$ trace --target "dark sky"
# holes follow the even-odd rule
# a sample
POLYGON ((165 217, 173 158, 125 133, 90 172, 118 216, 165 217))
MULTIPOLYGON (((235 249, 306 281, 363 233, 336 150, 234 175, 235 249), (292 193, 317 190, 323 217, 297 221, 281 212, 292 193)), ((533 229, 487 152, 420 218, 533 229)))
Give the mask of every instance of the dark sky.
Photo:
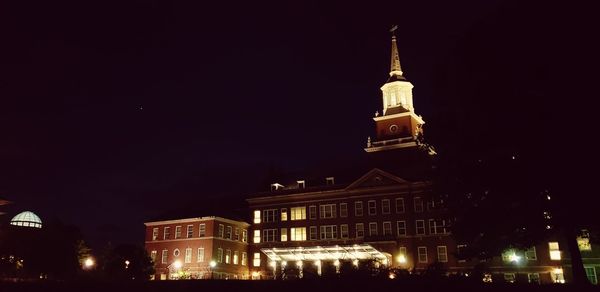
MULTIPOLYGON (((199 198, 232 197, 235 201, 263 187, 269 169, 301 170, 361 155, 366 137, 372 134, 372 114, 381 107, 380 89, 389 72, 390 26, 397 23, 400 55, 405 75, 414 85, 415 110, 427 120, 427 135, 442 147, 491 147, 500 135, 508 138, 521 128, 517 119, 544 133, 536 142, 546 143, 548 137, 560 136, 569 141, 593 121, 572 114, 578 106, 565 106, 590 93, 570 91, 572 75, 588 61, 575 51, 590 49, 574 41, 580 37, 589 38, 590 26, 585 17, 567 16, 561 5, 499 1, 391 1, 386 3, 313 1, 237 2, 111 1, 93 4, 87 1, 7 2, 0 4, 1 47, 0 52, 0 195, 15 202, 4 219, 23 209, 33 210, 43 218, 57 218, 81 227, 87 239, 98 246, 107 240, 118 242, 142 242, 143 221, 165 211, 178 208, 199 198), (567 108, 559 126, 545 128, 556 107, 567 108), (465 134, 473 129, 477 136, 465 134)), ((574 79, 585 84, 588 79, 574 79)))

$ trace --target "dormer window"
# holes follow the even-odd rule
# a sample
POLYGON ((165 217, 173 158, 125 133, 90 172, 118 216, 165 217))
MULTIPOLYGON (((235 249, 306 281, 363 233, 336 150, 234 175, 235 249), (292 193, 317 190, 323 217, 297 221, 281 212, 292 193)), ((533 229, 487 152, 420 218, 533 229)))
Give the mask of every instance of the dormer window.
POLYGON ((326 185, 334 185, 335 181, 334 183, 334 177, 327 177, 326 180, 326 185))
POLYGON ((278 183, 274 183, 272 184, 271 185, 271 191, 276 191, 282 189, 284 186, 278 183))
POLYGON ((297 181, 298 185, 299 190, 300 189, 304 189, 305 187, 305 180, 299 180, 297 181))

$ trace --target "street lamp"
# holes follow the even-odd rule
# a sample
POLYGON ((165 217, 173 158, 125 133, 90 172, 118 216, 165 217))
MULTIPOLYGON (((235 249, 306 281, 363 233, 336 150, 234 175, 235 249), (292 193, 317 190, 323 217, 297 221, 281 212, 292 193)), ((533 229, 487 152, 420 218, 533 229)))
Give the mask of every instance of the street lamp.
POLYGON ((91 257, 89 257, 85 259, 83 265, 84 269, 92 269, 94 267, 95 263, 94 259, 91 257))
POLYGON ((212 260, 209 262, 210 274, 211 279, 214 279, 213 272, 213 270, 216 266, 216 261, 212 260))

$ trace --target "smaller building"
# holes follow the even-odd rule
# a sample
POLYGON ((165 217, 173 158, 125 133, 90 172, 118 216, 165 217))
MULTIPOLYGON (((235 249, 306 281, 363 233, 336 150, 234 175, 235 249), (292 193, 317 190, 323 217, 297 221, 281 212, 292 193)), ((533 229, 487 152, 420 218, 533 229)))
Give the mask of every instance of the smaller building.
POLYGON ((249 279, 248 260, 248 223, 212 216, 183 219, 149 222, 144 223, 146 227, 145 248, 153 260, 156 273, 153 278, 157 280, 178 279, 249 279))

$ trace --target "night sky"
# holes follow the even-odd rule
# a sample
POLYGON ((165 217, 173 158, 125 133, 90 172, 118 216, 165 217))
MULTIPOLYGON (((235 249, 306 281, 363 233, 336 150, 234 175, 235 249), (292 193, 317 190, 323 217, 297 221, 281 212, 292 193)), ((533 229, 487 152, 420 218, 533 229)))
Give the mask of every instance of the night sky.
POLYGON ((415 110, 426 120, 425 136, 441 151, 460 148, 471 156, 490 151, 502 155, 535 153, 539 168, 557 164, 574 169, 590 166, 590 161, 564 166, 595 152, 592 108, 588 106, 598 94, 588 90, 595 81, 589 57, 593 26, 581 8, 569 9, 548 2, 492 1, 399 1, 372 3, 305 1, 194 3, 166 1, 111 1, 92 4, 86 1, 4 2, 0 6, 1 47, 0 52, 0 196, 15 202, 4 210, 3 222, 21 210, 33 210, 45 220, 55 218, 80 226, 87 240, 97 247, 106 242, 143 242, 143 221, 201 198, 231 198, 235 202, 264 187, 270 168, 301 171, 362 156, 366 138, 373 133, 372 113, 381 109, 380 87, 389 74, 390 27, 396 23, 400 58, 405 75, 414 85, 415 110))

